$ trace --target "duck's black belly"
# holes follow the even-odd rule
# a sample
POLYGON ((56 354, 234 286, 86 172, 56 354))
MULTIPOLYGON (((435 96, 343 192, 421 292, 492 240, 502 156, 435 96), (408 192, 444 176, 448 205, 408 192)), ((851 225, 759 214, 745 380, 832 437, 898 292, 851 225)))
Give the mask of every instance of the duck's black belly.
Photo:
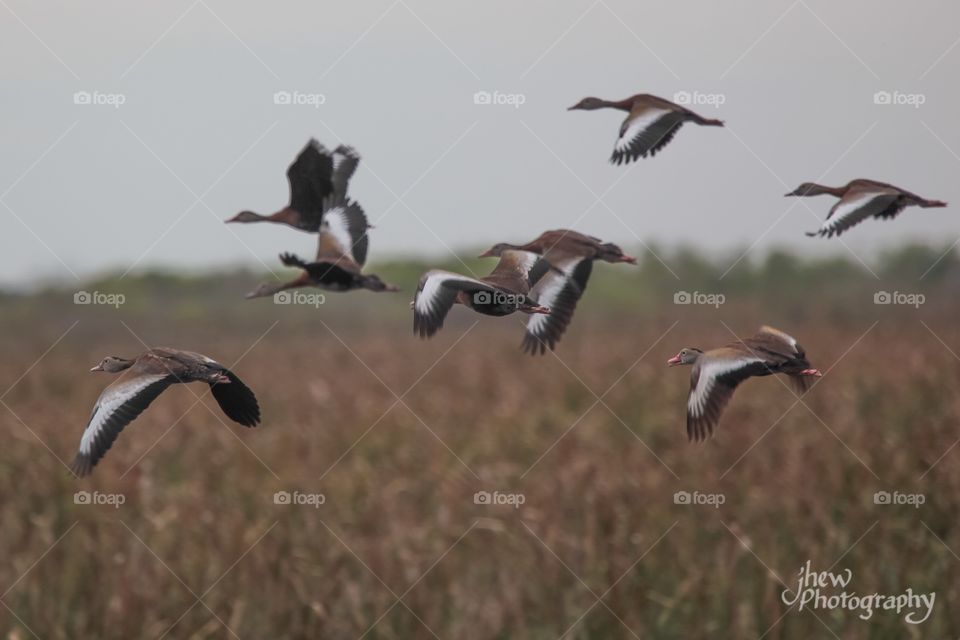
POLYGON ((310 277, 316 287, 328 290, 337 291, 346 291, 359 287, 359 276, 355 273, 342 268, 336 264, 328 263, 313 263, 308 266, 307 270, 310 277))
POLYGON ((477 312, 485 315, 499 317, 509 315, 517 311, 518 307, 514 304, 482 304, 475 303, 470 306, 477 312))

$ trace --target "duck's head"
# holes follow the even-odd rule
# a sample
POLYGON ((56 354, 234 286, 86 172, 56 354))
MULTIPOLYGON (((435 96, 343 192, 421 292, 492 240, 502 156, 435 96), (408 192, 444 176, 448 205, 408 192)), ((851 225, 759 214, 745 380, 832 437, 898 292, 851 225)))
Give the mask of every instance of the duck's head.
POLYGON ((816 195, 822 193, 823 191, 821 186, 811 182, 804 182, 797 187, 794 191, 786 193, 785 196, 801 196, 816 195))
POLYGON ((234 217, 225 221, 227 223, 232 223, 236 222, 243 223, 256 222, 262 220, 263 216, 252 211, 244 210, 235 215, 234 217))
POLYGON ((508 243, 499 243, 494 245, 486 251, 478 256, 479 258, 494 257, 500 257, 504 251, 516 249, 516 246, 508 243))
POLYGON ((570 110, 592 110, 599 109, 605 106, 605 102, 599 98, 593 97, 585 97, 577 103, 567 109, 570 110))
POLYGON ((694 364, 703 352, 700 349, 687 347, 682 349, 673 357, 667 361, 668 366, 689 365, 694 364))
POLYGON ((624 262, 636 265, 638 260, 635 257, 624 254, 621 248, 615 244, 611 243, 605 243, 600 246, 598 254, 598 258, 611 263, 624 262))
POLYGON ((371 274, 364 277, 364 288, 378 292, 396 292, 401 290, 398 286, 384 282, 378 276, 371 274))
POLYGON ((91 368, 90 371, 101 371, 111 373, 115 373, 127 369, 132 365, 134 361, 115 356, 108 356, 102 360, 99 364, 91 368))

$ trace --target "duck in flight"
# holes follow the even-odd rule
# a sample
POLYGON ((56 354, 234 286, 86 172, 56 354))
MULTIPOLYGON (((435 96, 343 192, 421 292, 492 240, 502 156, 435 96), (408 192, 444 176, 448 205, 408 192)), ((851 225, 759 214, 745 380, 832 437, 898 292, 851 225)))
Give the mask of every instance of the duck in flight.
POLYGON ((414 314, 414 333, 423 338, 431 337, 441 329, 446 316, 455 304, 462 304, 484 315, 502 317, 518 311, 528 314, 549 314, 551 310, 537 302, 531 293, 531 288, 550 268, 549 264, 533 253, 523 251, 505 250, 500 253, 500 261, 489 275, 479 278, 474 278, 443 270, 430 270, 421 277, 415 297, 411 304, 414 314))
POLYGON ((254 393, 229 369, 202 354, 165 348, 152 348, 132 360, 113 356, 105 358, 90 370, 112 373, 128 372, 123 377, 109 385, 98 398, 87 426, 82 435, 78 451, 71 467, 72 472, 79 477, 86 476, 106 453, 124 427, 134 420, 169 386, 176 383, 203 382, 210 385, 213 396, 226 415, 232 420, 246 427, 256 426, 260 421, 260 409, 254 393))
POLYGON ((528 322, 522 345, 524 352, 534 355, 545 353, 547 349, 553 350, 572 320, 575 308, 587 285, 595 259, 607 262, 636 264, 636 258, 624 254, 620 247, 612 243, 605 243, 598 238, 570 230, 561 229, 544 232, 534 240, 522 245, 503 243, 496 244, 479 257, 499 257, 506 251, 525 251, 541 256, 551 266, 534 285, 532 293, 539 303, 549 308, 552 313, 532 315, 528 322))
POLYGON ((357 203, 347 201, 325 211, 318 238, 318 251, 314 262, 307 262, 290 253, 280 254, 280 260, 286 266, 301 268, 302 273, 293 280, 278 284, 262 284, 246 295, 247 299, 273 295, 284 290, 309 286, 331 291, 345 291, 364 289, 380 292, 385 291, 399 291, 398 287, 384 282, 376 275, 362 273, 362 268, 365 263, 369 244, 367 230, 370 226, 362 209, 357 203))
POLYGON ((286 171, 290 189, 289 204, 273 214, 261 215, 248 210, 242 211, 225 222, 234 223, 270 222, 284 224, 303 231, 319 232, 324 212, 331 202, 342 202, 346 200, 348 184, 360 161, 360 157, 353 148, 341 145, 331 152, 316 140, 311 139, 286 171))
POLYGON ((628 113, 620 128, 610 162, 617 165, 631 162, 641 157, 654 156, 673 139, 680 127, 687 121, 703 126, 725 126, 721 120, 705 118, 685 107, 651 94, 638 94, 619 101, 611 101, 593 97, 586 97, 567 110, 594 110, 608 108, 624 111, 628 113))
POLYGON ((833 237, 840 234, 867 218, 892 219, 902 212, 905 207, 914 205, 924 208, 945 207, 948 203, 937 200, 929 200, 890 184, 866 179, 856 179, 841 187, 831 187, 809 182, 804 183, 785 196, 812 196, 828 194, 841 199, 832 207, 826 219, 818 230, 806 233, 807 236, 833 237))
POLYGON ((766 376, 778 373, 785 374, 798 392, 803 393, 812 386, 812 378, 822 376, 821 372, 811 367, 804 350, 792 336, 771 327, 763 326, 754 337, 736 341, 722 347, 706 351, 688 347, 683 349, 667 361, 668 366, 692 365, 690 390, 687 408, 687 431, 689 439, 700 441, 712 435, 723 411, 737 386, 749 377, 766 376))

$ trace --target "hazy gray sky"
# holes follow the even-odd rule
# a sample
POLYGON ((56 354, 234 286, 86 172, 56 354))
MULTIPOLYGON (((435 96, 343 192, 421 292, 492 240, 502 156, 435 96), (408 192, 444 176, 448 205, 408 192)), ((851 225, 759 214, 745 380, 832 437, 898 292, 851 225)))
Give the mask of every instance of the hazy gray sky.
POLYGON ((955 2, 787 1, 651 3, 632 0, 502 1, 401 0, 261 3, 191 0, 146 4, 114 1, 48 2, 0 0, 3 153, 0 157, 0 284, 60 276, 69 282, 103 270, 153 267, 276 266, 282 249, 311 255, 314 237, 270 225, 224 225, 221 221, 244 207, 269 214, 287 202, 286 167, 309 137, 354 145, 364 157, 350 188, 377 226, 371 233, 371 258, 403 254, 438 255, 500 240, 525 241, 544 229, 571 226, 639 251, 642 242, 691 243, 713 252, 756 243, 757 253, 774 246, 872 256, 878 249, 917 239, 946 244, 960 237, 960 130, 957 126, 960 7, 955 2), (616 99, 644 91, 672 99, 680 91, 721 97, 723 105, 692 105, 705 116, 725 119, 727 129, 686 126, 660 156, 621 168, 607 162, 622 116, 617 111, 567 112, 565 108, 587 95, 616 99), (953 205, 946 209, 910 209, 894 222, 862 224, 843 236, 845 244, 803 236, 826 215, 832 199, 784 199, 783 194, 806 179, 841 185, 856 176, 884 180, 953 205), (477 90, 522 95, 522 106, 474 104, 477 90), (322 105, 274 104, 278 90, 323 97, 322 105), (877 91, 922 96, 923 105, 874 103, 877 91), (75 104, 74 93, 89 92, 96 99, 124 104, 75 104))

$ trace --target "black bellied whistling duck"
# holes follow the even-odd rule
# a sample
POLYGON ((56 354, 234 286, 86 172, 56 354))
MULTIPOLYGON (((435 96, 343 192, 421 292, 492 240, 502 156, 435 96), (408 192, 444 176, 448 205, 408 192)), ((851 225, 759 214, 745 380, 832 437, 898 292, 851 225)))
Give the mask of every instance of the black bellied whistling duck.
POLYGON ((722 347, 704 352, 696 348, 685 348, 667 361, 668 366, 693 365, 687 411, 687 431, 689 439, 700 441, 711 435, 722 413, 738 384, 752 376, 766 376, 778 373, 786 374, 800 393, 805 392, 812 384, 811 377, 821 377, 821 372, 811 367, 804 350, 793 337, 779 330, 764 326, 755 336, 734 342, 722 347))
POLYGON ((550 265, 531 252, 507 250, 501 253, 499 262, 490 274, 479 279, 441 270, 430 270, 421 277, 411 308, 414 310, 414 333, 423 338, 431 337, 442 328, 446 316, 454 304, 462 304, 481 314, 500 317, 519 311, 528 314, 550 314, 550 309, 540 304, 530 296, 531 286, 550 269, 550 265))
POLYGON ((260 421, 260 411, 255 395, 236 375, 219 363, 201 354, 165 348, 152 348, 133 360, 112 356, 106 358, 90 370, 112 373, 126 371, 130 373, 110 385, 99 396, 88 424, 81 438, 79 449, 71 468, 77 476, 87 476, 105 454, 124 427, 135 419, 169 386, 176 383, 205 382, 211 386, 213 396, 227 416, 232 420, 246 427, 256 426, 260 421))
POLYGON ((367 230, 370 226, 362 209, 358 204, 349 201, 328 209, 324 213, 324 218, 319 231, 318 250, 315 261, 308 263, 289 253, 280 254, 280 260, 284 265, 304 270, 299 277, 289 282, 278 284, 263 284, 246 295, 247 299, 268 296, 289 289, 310 286, 331 291, 347 291, 361 289, 376 291, 399 291, 398 287, 385 283, 376 275, 361 273, 368 250, 367 230))
POLYGON ((577 304, 584 292, 591 273, 594 259, 614 263, 624 262, 636 265, 636 258, 624 254, 617 245, 571 230, 555 230, 542 233, 538 238, 524 245, 514 245, 507 243, 498 243, 479 257, 499 257, 504 251, 517 250, 529 252, 542 256, 552 267, 540 278, 531 291, 531 296, 551 310, 550 314, 533 315, 528 322, 522 345, 524 351, 533 355, 545 353, 547 348, 553 350, 570 323, 577 304))
POLYGON ((721 120, 704 118, 691 110, 667 100, 650 94, 638 94, 619 101, 610 101, 588 96, 567 110, 595 110, 605 108, 611 108, 625 111, 629 114, 622 123, 610 162, 617 165, 634 161, 640 157, 653 156, 670 142, 681 126, 686 122, 692 122, 705 126, 724 126, 721 120))
POLYGON ((307 232, 318 232, 327 202, 341 202, 346 199, 349 180, 361 159, 353 148, 341 144, 332 153, 315 139, 311 139, 286 171, 290 187, 290 202, 285 208, 266 216, 244 210, 225 222, 270 222, 284 224, 307 232))
POLYGON ((825 221, 818 230, 806 233, 807 236, 831 237, 842 233, 851 227, 868 218, 887 219, 895 218, 905 207, 915 205, 924 208, 945 207, 948 203, 937 200, 928 200, 910 192, 886 183, 865 179, 856 179, 841 187, 830 187, 809 182, 801 184, 797 189, 784 195, 789 196, 814 196, 824 194, 832 195, 841 199, 831 209, 825 221))

